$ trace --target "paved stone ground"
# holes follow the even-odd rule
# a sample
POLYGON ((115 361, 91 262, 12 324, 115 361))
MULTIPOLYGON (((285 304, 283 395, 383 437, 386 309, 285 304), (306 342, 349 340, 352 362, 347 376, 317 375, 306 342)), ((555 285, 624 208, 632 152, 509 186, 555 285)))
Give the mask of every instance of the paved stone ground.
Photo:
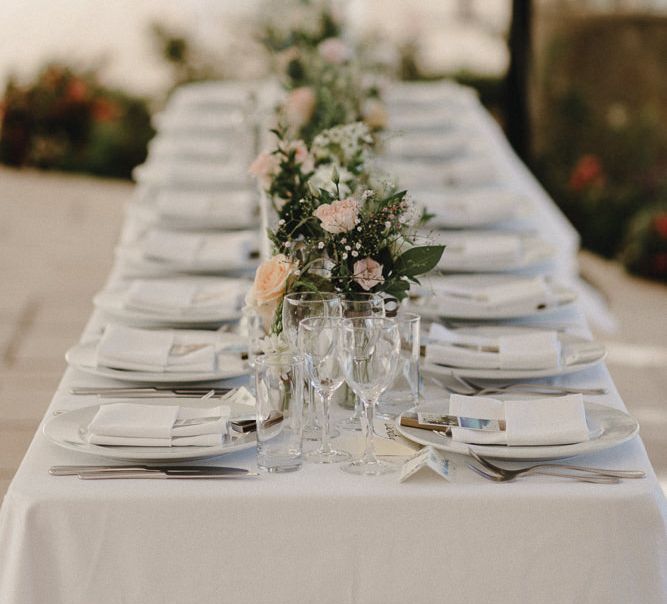
MULTIPOLYGON (((0 498, 4 492, 29 443, 65 368, 64 351, 77 341, 92 308, 91 299, 103 284, 110 269, 123 215, 123 203, 130 197, 131 184, 81 177, 0 169, 0 350, 0 498)), ((667 287, 628 277, 617 264, 604 261, 590 254, 581 254, 583 272, 607 297, 621 325, 616 334, 597 333, 609 348, 609 366, 628 408, 640 421, 644 440, 663 487, 667 488, 667 366, 667 287)))

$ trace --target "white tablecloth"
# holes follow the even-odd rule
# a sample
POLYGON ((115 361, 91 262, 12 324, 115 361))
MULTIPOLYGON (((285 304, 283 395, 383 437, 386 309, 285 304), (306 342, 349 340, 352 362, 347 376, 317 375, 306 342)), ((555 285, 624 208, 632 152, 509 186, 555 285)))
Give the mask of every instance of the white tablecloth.
MULTIPOLYGON (((451 484, 428 474, 399 485, 396 475, 368 478, 346 475, 335 466, 305 465, 301 471, 285 475, 265 475, 257 481, 81 481, 74 477, 48 476, 50 465, 105 462, 57 447, 38 431, 7 493, 0 512, 0 601, 4 604, 65 604, 271 602, 365 603, 522 602, 661 603, 667 601, 667 505, 639 438, 606 452, 577 459, 583 464, 646 470, 649 478, 615 485, 591 485, 538 476, 500 485, 484 481, 465 467, 466 459, 452 454, 458 470, 451 484)), ((114 382, 68 370, 47 412, 96 404, 95 397, 74 397, 66 393, 71 385, 106 385, 114 382)), ((558 380, 562 383, 610 388, 610 395, 590 399, 624 409, 604 366, 558 380)), ((219 464, 255 467, 254 450, 214 459, 219 464)), ((571 310, 543 318, 546 323, 569 321, 588 331, 579 312, 571 310)), ((84 337, 97 333, 104 319, 96 312, 84 337)), ((124 274, 118 265, 111 280, 124 274)), ((560 223, 559 213, 553 211, 552 221, 560 223)))

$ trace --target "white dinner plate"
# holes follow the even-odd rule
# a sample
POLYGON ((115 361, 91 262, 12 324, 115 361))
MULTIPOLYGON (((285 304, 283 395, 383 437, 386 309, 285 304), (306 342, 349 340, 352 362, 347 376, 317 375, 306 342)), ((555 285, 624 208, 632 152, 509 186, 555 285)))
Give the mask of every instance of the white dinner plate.
MULTIPOLYGON (((527 379, 560 376, 578 372, 594 366, 603 360, 606 355, 605 347, 599 343, 590 341, 580 336, 564 332, 557 333, 561 346, 561 358, 576 351, 585 349, 588 356, 593 356, 594 358, 566 365, 562 363, 559 367, 540 369, 502 369, 459 367, 437 364, 424 361, 421 365, 422 371, 437 375, 485 379, 527 379)), ((521 326, 491 326, 459 328, 458 332, 492 337, 530 332, 541 330, 538 325, 529 327, 521 326)))
POLYGON ((220 352, 218 370, 214 372, 154 372, 125 370, 96 365, 96 352, 97 342, 79 343, 68 350, 65 357, 68 364, 74 368, 96 376, 111 378, 124 381, 138 383, 158 383, 173 384, 211 381, 247 375, 248 371, 247 363, 243 362, 237 367, 227 367, 224 361, 229 352, 220 352))
POLYGON ((443 277, 434 277, 431 283, 425 280, 423 286, 415 288, 407 305, 410 310, 430 319, 442 318, 483 320, 508 319, 541 315, 570 306, 577 300, 577 291, 560 284, 547 281, 548 292, 544 299, 539 300, 533 299, 519 300, 501 305, 493 306, 467 298, 449 295, 438 290, 438 280, 466 287, 482 287, 515 281, 519 278, 513 275, 495 274, 471 274, 469 275, 454 275, 443 277))
POLYGON ((591 439, 584 442, 565 445, 537 446, 471 445, 467 443, 453 441, 451 437, 442 436, 432 431, 408 427, 400 425, 400 417, 395 421, 397 429, 404 437, 421 445, 430 445, 439 450, 468 455, 468 448, 473 448, 480 455, 491 458, 509 460, 542 461, 566 458, 592 453, 613 447, 625 442, 634 437, 639 432, 639 425, 635 418, 622 411, 596 403, 584 402, 587 421, 591 432, 591 439))
POLYGON ((554 247, 539 237, 531 235, 504 233, 497 231, 450 231, 433 233, 432 238, 438 243, 444 244, 446 248, 438 265, 438 269, 444 273, 457 272, 468 272, 472 273, 487 272, 512 272, 533 269, 551 262, 555 259, 557 251, 554 247), (518 253, 512 258, 492 255, 472 257, 456 251, 456 245, 470 237, 480 240, 490 240, 495 237, 501 237, 509 234, 518 237, 521 243, 518 253))
MULTIPOLYGON (((93 299, 94 305, 108 315, 128 325, 143 327, 195 327, 218 326, 222 323, 239 320, 242 315, 241 304, 236 308, 230 308, 210 309, 189 314, 175 312, 171 313, 155 313, 145 310, 126 308, 124 302, 130 283, 122 283, 100 292, 93 299)), ((214 283, 229 282, 229 286, 241 288, 243 284, 247 284, 246 290, 250 288, 252 282, 238 279, 227 279, 187 278, 182 278, 189 282, 214 283)), ((242 302, 243 295, 239 298, 242 302)))
POLYGON ((153 276, 158 276, 174 274, 231 275, 244 275, 254 271, 259 263, 259 251, 254 251, 246 257, 239 257, 232 264, 228 261, 210 261, 196 260, 192 262, 172 262, 146 256, 140 244, 122 245, 116 249, 116 256, 121 260, 127 263, 132 275, 153 276))
MULTIPOLYGON (((43 425, 43 433, 56 444, 67 449, 107 458, 136 462, 172 462, 210 458, 254 447, 256 443, 255 432, 243 434, 237 433, 230 430, 230 434, 222 439, 219 445, 211 446, 173 447, 133 447, 93 445, 82 440, 80 431, 85 430, 99 409, 100 404, 62 413, 52 417, 43 425)), ((253 407, 236 403, 228 403, 231 409, 231 418, 254 417, 255 411, 253 407)), ((198 399, 180 399, 179 404, 194 406, 210 407, 212 402, 198 399)), ((142 400, 141 404, 171 404, 164 401, 154 402, 142 400)))

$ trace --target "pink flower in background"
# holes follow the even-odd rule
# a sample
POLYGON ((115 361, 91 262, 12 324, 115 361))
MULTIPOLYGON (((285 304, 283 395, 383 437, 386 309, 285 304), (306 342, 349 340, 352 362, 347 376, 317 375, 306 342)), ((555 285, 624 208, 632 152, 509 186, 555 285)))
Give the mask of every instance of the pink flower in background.
POLYGON ((384 279, 382 275, 383 266, 376 261, 369 257, 355 262, 353 269, 353 275, 354 279, 364 290, 368 291, 377 285, 383 283, 384 279))
POLYGON ((262 152, 255 159, 250 166, 248 172, 257 178, 264 189, 268 189, 270 187, 272 178, 277 172, 279 167, 279 160, 277 156, 271 153, 266 152, 262 152))
POLYGON ((655 228, 658 233, 663 239, 667 239, 667 213, 662 212, 654 217, 654 224, 655 228))
POLYGON ((302 171, 306 173, 314 170, 314 161, 308 150, 307 146, 302 139, 290 142, 289 149, 295 151, 295 161, 301 165, 302 171))
POLYGON ((316 95, 312 88, 308 87, 300 87, 291 91, 286 98, 284 108, 286 119, 291 126, 297 129, 301 127, 309 121, 313 114, 316 102, 316 95))
POLYGON ((573 169, 569 181, 569 187, 574 191, 579 192, 586 188, 593 186, 602 188, 605 184, 606 180, 601 162, 599 156, 588 154, 581 157, 573 169))
POLYGON ((377 99, 369 99, 365 105, 363 111, 363 120, 371 130, 378 130, 386 128, 388 121, 388 113, 383 103, 377 99))
POLYGON ((359 214, 359 202, 351 198, 335 201, 331 204, 321 204, 312 214, 321 221, 321 227, 326 231, 333 234, 337 234, 350 231, 356 226, 356 222, 359 214))
POLYGON ((331 64, 342 64, 351 58, 351 51, 347 44, 337 37, 332 37, 324 40, 318 46, 318 51, 323 60, 331 64))

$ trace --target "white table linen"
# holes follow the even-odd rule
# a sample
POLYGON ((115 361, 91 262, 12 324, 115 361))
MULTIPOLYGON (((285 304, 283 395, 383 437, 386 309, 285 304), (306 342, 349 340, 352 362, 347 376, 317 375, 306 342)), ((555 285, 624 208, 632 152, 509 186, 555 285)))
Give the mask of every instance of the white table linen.
MULTIPOLYGON (((106 462, 55 446, 38 431, 12 482, 0 511, 0 601, 4 604, 91 604, 190 602, 354 603, 531 602, 536 604, 582 602, 662 604, 667 597, 667 505, 639 438, 599 454, 578 458, 580 464, 646 470, 646 480, 627 480, 617 485, 593 485, 539 476, 500 485, 482 480, 465 467, 466 457, 448 455, 458 466, 451 484, 427 473, 401 485, 394 474, 371 479, 344 474, 335 466, 307 464, 299 473, 263 476, 260 480, 217 481, 147 480, 84 481, 47 475, 50 465, 106 462)), ((467 119, 480 122, 513 183, 543 196, 537 207, 545 226, 540 232, 561 244, 557 272, 571 274, 577 236, 492 126, 491 120, 469 95, 453 95, 455 107, 468 109, 467 119)), ((107 385, 120 383, 68 369, 47 413, 97 404, 96 397, 71 397, 66 390, 73 385, 107 385)), ((609 387, 609 394, 594 401, 625 409, 603 364, 556 380, 571 386, 595 385, 609 387)), ((226 456, 212 463, 254 468, 256 454, 251 450, 226 456)), ((587 330, 576 308, 552 314, 547 321, 569 321, 586 335, 587 330)), ((96 311, 82 341, 94 339, 103 321, 96 311)), ((110 282, 127 276, 117 264, 110 282)))

